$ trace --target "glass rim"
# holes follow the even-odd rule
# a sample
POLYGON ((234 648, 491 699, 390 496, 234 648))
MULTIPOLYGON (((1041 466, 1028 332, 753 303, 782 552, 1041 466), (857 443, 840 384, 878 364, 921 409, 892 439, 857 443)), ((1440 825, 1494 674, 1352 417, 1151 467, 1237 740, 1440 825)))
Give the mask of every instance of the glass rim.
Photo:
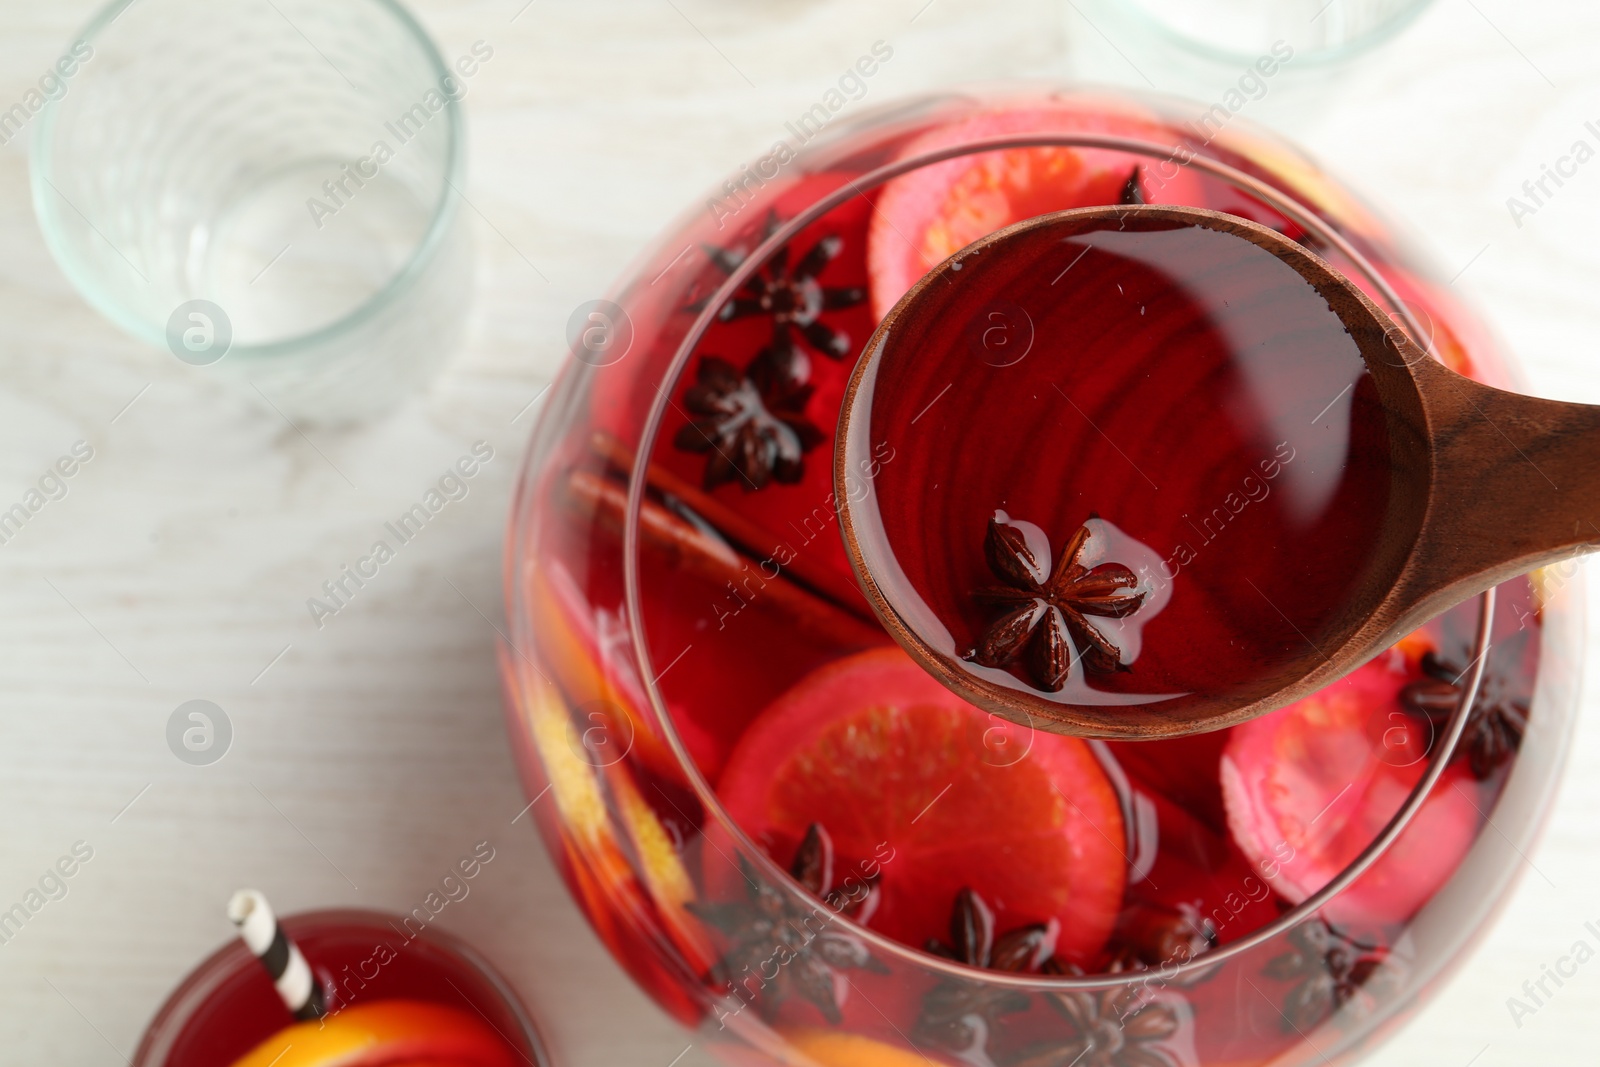
MULTIPOLYGON (((782 224, 743 259, 705 303, 662 374, 662 381, 676 383, 723 305, 796 234, 834 208, 903 173, 957 157, 990 151, 1036 147, 1084 147, 1126 152, 1202 169, 1257 197, 1336 248, 1374 285, 1421 348, 1434 353, 1431 338, 1420 328, 1411 309, 1368 260, 1341 235, 1289 195, 1229 165, 1180 145, 1170 147, 1138 139, 1086 134, 1030 134, 976 140, 890 162, 844 184, 782 224)), ((1177 963, 1142 971, 1067 977, 1001 972, 972 967, 904 945, 834 909, 831 918, 876 949, 918 967, 970 981, 1030 990, 1106 990, 1153 982, 1168 983, 1198 974, 1270 940, 1306 921, 1371 867, 1397 839, 1428 798, 1454 754, 1484 675, 1496 596, 1493 588, 1479 596, 1479 617, 1468 678, 1426 770, 1399 809, 1364 849, 1324 886, 1275 920, 1237 939, 1177 963)), ((641 593, 640 520, 653 449, 670 403, 670 391, 659 388, 644 421, 629 476, 629 489, 623 520, 624 607, 638 675, 667 744, 703 806, 768 880, 799 897, 810 895, 793 876, 755 844, 728 813, 680 738, 661 691, 644 630, 641 593)))
MULTIPOLYGON (((1295 52, 1296 62, 1326 67, 1357 56, 1390 40, 1417 18, 1435 0, 1409 0, 1407 5, 1358 36, 1335 45, 1295 52)), ((1147 32, 1204 60, 1216 63, 1249 66, 1261 57, 1261 53, 1239 51, 1212 43, 1175 28, 1155 15, 1139 0, 1112 0, 1113 5, 1138 22, 1147 32)))
MULTIPOLYGON (((231 345, 226 355, 236 359, 269 360, 332 341, 355 332, 376 318, 415 285, 439 253, 461 209, 452 195, 465 174, 465 115, 456 96, 443 93, 449 138, 443 170, 444 186, 432 208, 427 229, 413 247, 404 265, 377 291, 326 324, 303 333, 264 343, 231 345)), ((125 304, 108 296, 63 237, 56 200, 64 200, 51 179, 53 135, 62 95, 45 102, 32 135, 29 172, 33 204, 43 238, 54 259, 78 293, 101 314, 130 335, 156 347, 166 347, 165 327, 131 312, 125 304)), ((361 0, 386 12, 417 44, 436 81, 453 76, 432 37, 398 0, 361 0)), ((89 43, 99 40, 125 10, 142 0, 112 0, 86 23, 73 40, 89 43)))
MULTIPOLYGON (((172 1043, 219 980, 234 972, 228 969, 235 958, 248 967, 260 966, 236 936, 221 944, 185 973, 147 1022, 130 1061, 131 1067, 160 1067, 147 1058, 160 1053, 164 1061, 172 1043)), ((524 1048, 533 1055, 532 1067, 547 1067, 553 1062, 534 1018, 509 981, 478 950, 454 934, 428 926, 415 936, 459 958, 495 992, 517 1024, 520 1047, 512 1046, 526 1059, 524 1048)), ((278 917, 291 935, 297 935, 307 926, 368 925, 394 930, 390 921, 402 916, 365 908, 325 908, 292 913, 278 917)), ((512 1044, 512 1038, 500 1035, 512 1044)))

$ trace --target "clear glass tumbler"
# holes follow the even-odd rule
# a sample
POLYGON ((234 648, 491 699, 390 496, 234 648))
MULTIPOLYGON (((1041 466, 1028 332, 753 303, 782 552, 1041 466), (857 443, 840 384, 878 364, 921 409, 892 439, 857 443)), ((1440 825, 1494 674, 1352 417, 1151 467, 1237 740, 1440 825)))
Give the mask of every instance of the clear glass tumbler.
POLYGON ((1292 44, 1299 63, 1346 59, 1384 40, 1401 29, 1430 4, 1432 0, 1188 0, 1182 4, 1166 0, 1099 0, 1095 7, 1121 10, 1143 27, 1204 58, 1244 67, 1263 54, 1270 54, 1275 41, 1292 44))
POLYGON ((36 120, 31 187, 41 227, 57 262, 92 305, 131 334, 221 376, 246 394, 294 419, 328 423, 368 417, 389 408, 438 370, 459 336, 471 288, 472 256, 458 201, 464 165, 462 98, 476 58, 450 66, 408 12, 389 0, 225 0, 116 0, 85 28, 76 47, 77 68, 36 120))

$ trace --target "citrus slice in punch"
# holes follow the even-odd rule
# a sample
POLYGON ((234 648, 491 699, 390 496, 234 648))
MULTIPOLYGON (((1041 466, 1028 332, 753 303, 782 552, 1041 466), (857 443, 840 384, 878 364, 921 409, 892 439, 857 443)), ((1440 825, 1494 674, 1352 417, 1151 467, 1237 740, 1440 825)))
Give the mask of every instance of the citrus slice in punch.
POLYGON ((822 1067, 939 1067, 949 1061, 923 1050, 888 1044, 864 1035, 825 1029, 798 1027, 783 1032, 784 1039, 797 1054, 790 1062, 797 1067, 815 1065, 822 1067))
MULTIPOLYGON (((1419 677, 1410 648, 1397 647, 1315 694, 1278 711, 1233 728, 1221 760, 1221 782, 1229 827, 1237 844, 1281 896, 1296 905, 1324 886, 1360 854, 1401 807, 1426 770, 1432 752, 1428 733, 1398 731, 1406 713, 1398 700, 1402 687, 1419 677)), ((1475 784, 1458 764, 1446 770, 1410 825, 1375 865, 1322 910, 1325 917, 1352 930, 1368 930, 1405 922, 1445 883, 1464 857, 1482 822, 1476 805, 1475 784)))
MULTIPOLYGON (((1201 203, 1198 179, 1185 168, 1168 166, 1171 176, 1156 174, 1151 157, 1110 150, 1043 145, 962 155, 910 171, 886 183, 869 230, 868 253, 871 305, 880 320, 921 276, 963 247, 1014 222, 1065 209, 1123 203, 1201 203)), ((1130 119, 1052 109, 1012 109, 985 113, 929 131, 907 145, 901 156, 909 157, 976 141, 1031 134, 1092 134, 1130 137, 1149 136, 1145 125, 1130 119)))
MULTIPOLYGON (((953 904, 962 888, 974 889, 994 911, 998 932, 1037 922, 1057 926, 1056 954, 1076 963, 1089 964, 1109 936, 1122 900, 1125 879, 1124 826, 1116 793, 1090 748, 1081 740, 1018 728, 969 704, 940 685, 898 648, 875 649, 841 659, 806 676, 759 715, 735 747, 720 782, 719 795, 734 820, 782 865, 786 866, 810 824, 819 822, 834 842, 833 885, 878 877, 876 906, 863 912, 868 925, 912 947, 948 938, 953 904)), ((708 855, 708 881, 739 876, 729 865, 714 863, 708 855)))
POLYGON ((297 1023, 280 1030, 234 1062, 233 1067, 419 1067, 515 1067, 523 1059, 478 1017, 443 1005, 409 1000, 389 1000, 365 1004, 355 1004, 321 1020, 297 1023))

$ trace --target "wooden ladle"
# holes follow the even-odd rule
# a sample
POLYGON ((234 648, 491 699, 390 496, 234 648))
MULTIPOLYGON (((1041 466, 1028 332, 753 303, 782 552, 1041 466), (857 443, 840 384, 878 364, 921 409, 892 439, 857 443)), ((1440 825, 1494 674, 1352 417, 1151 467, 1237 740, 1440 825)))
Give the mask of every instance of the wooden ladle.
MULTIPOLYGON (((880 323, 850 379, 839 423, 834 483, 847 554, 873 608, 898 642, 949 689, 1006 719, 1066 734, 1125 738, 1176 736, 1226 727, 1279 708, 1340 678, 1443 611, 1515 576, 1600 546, 1600 407, 1536 399, 1484 385, 1445 367, 1345 276, 1294 239, 1236 216, 1194 208, 1144 205, 1070 210, 1017 223, 968 246, 925 276, 880 323), (1022 502, 1057 522, 1043 533, 1058 553, 1080 521, 1118 537, 1185 498, 1143 490, 1168 479, 1140 466, 1161 440, 1183 440, 1183 419, 1152 412, 1148 419, 1087 382, 1117 350, 1101 327, 1079 329, 1085 314, 1129 296, 1127 338, 1157 331, 1173 345, 1200 334, 1170 308, 1195 307, 1150 290, 1148 302, 1128 295, 1163 274, 1160 261, 1135 264, 1106 250, 1130 244, 1126 234, 1181 231, 1216 261, 1188 266, 1194 280, 1271 276, 1271 283, 1225 303, 1229 337, 1254 338, 1252 323, 1313 301, 1313 310, 1261 328, 1250 353, 1283 352, 1281 364, 1259 363, 1260 376, 1288 367, 1315 379, 1344 345, 1351 388, 1334 397, 1335 415, 1289 419, 1318 450, 1345 433, 1353 456, 1360 442, 1358 406, 1372 416, 1377 452, 1349 461, 1367 471, 1369 496, 1384 503, 1354 535, 1337 533, 1366 497, 1333 493, 1301 542, 1286 532, 1269 543, 1290 562, 1302 551, 1307 578, 1226 599, 1224 560, 1243 560, 1243 532, 1196 549, 1201 561, 1169 578, 1167 627, 1159 616, 1142 630, 1142 653, 1120 660, 1077 643, 1067 685, 1040 684, 1022 665, 975 662, 980 620, 968 603, 987 571, 983 523, 1022 502), (1126 478, 1142 495, 1105 508, 1076 496, 1074 455, 1091 447, 1128 466, 1126 478), (979 311, 1012 332, 1007 358, 991 359, 967 342, 979 311), (1151 667, 1182 644, 1188 676, 1156 678, 1151 667), (1359 564, 1328 564, 1327 553, 1360 543, 1359 564), (970 514, 946 515, 957 499, 979 501, 970 514), (1257 666, 1227 676, 1222 662, 1257 666), (1079 351, 1096 353, 1093 368, 1080 367, 1079 351), (1175 629, 1182 618, 1211 621, 1175 629), (1303 591, 1299 608, 1279 609, 1303 591)), ((1188 452, 1204 467, 1204 438, 1161 452, 1174 465, 1188 452)), ((1295 476, 1331 485, 1334 475, 1303 458, 1295 476)), ((1130 390, 1150 381, 1164 366, 1127 369, 1130 390)), ((1128 595, 1155 597, 1148 566, 1128 595)), ((1264 503, 1238 523, 1279 521, 1264 503)), ((1055 609, 1038 599, 1035 623, 1055 609)), ((1152 558, 1167 556, 1169 545, 1151 543, 1152 558)), ((1191 409, 1197 422, 1216 414, 1207 407, 1191 409)))

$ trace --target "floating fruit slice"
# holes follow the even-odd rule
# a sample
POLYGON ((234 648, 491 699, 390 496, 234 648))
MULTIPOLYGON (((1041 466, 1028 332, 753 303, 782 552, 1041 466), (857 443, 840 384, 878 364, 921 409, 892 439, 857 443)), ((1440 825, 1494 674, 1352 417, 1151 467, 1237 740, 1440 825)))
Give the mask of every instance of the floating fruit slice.
MULTIPOLYGON (((656 773, 671 776, 677 774, 675 758, 655 729, 644 690, 635 671, 620 611, 608 613, 591 604, 566 566, 554 559, 526 568, 524 588, 530 604, 541 674, 547 675, 576 710, 569 743, 590 765, 605 765, 629 755, 641 760, 656 773)), ((512 649, 517 659, 525 659, 522 649, 512 649)), ((535 669, 532 661, 525 661, 527 669, 535 669)))
POLYGON ((698 923, 692 919, 685 906, 697 896, 682 857, 684 831, 675 827, 671 831, 641 793, 631 771, 624 762, 606 768, 605 774, 637 864, 637 871, 669 937, 695 973, 702 973, 710 967, 715 957, 698 923))
POLYGON ((501 648, 502 669, 518 682, 506 688, 512 699, 510 719, 527 786, 546 785, 528 790, 535 798, 529 809, 581 909, 617 960, 679 1020, 693 1026, 702 1015, 703 1007, 682 989, 681 969, 664 970, 654 929, 642 929, 638 917, 650 914, 650 900, 620 843, 601 780, 604 769, 595 766, 588 749, 575 742, 569 710, 554 685, 534 673, 530 663, 501 648), (546 787, 552 798, 541 799, 546 787))
MULTIPOLYGON (((1131 202, 1200 203, 1196 177, 1170 163, 1173 176, 1168 179, 1148 170, 1149 157, 1122 152, 1062 146, 1010 149, 957 157, 911 171, 886 184, 869 232, 869 270, 873 313, 880 320, 923 274, 963 247, 1013 222, 1064 209, 1131 202)), ((1130 138, 1147 132, 1136 122, 1057 109, 1013 109, 982 114, 930 131, 907 145, 903 156, 919 155, 967 142, 1031 133, 1119 135, 1130 138)))
MULTIPOLYGON (((1170 739, 1105 742, 1134 785, 1160 795, 1217 834, 1228 833, 1219 784, 1220 758, 1232 734, 1229 730, 1170 739)), ((1420 630, 1396 643, 1386 655, 1396 670, 1419 671, 1422 655, 1435 644, 1428 631, 1420 630)), ((1373 737, 1380 740, 1393 724, 1375 720, 1373 737)), ((1403 731, 1395 730, 1387 736, 1399 741, 1403 731)))
POLYGON ((947 1061, 922 1051, 885 1043, 863 1035, 839 1031, 802 1027, 784 1031, 783 1035, 791 1050, 798 1055, 787 1061, 801 1067, 927 1067, 937 1067, 947 1061))
MULTIPOLYGON (((1297 904, 1325 885, 1360 854, 1399 809, 1426 768, 1430 741, 1425 730, 1405 731, 1406 715, 1397 698, 1402 687, 1419 677, 1411 658, 1415 641, 1395 649, 1307 699, 1233 729, 1220 764, 1225 809, 1234 840, 1281 895, 1297 904)), ((1445 883, 1464 857, 1481 823, 1471 778, 1457 765, 1446 771, 1406 831, 1367 873, 1322 911, 1331 922, 1362 930, 1406 921, 1445 883)))
POLYGON ((429 1064, 438 1067, 514 1067, 523 1058, 477 1017, 439 1004, 404 1000, 393 1000, 349 1007, 323 1020, 298 1023, 276 1032, 234 1063, 234 1067, 392 1067, 429 1064))
MULTIPOLYGON (((1089 747, 1079 740, 1039 732, 1027 737, 962 700, 933 680, 897 647, 860 653, 813 672, 764 711, 734 748, 718 791, 734 820, 780 862, 788 861, 809 824, 820 821, 835 845, 834 880, 878 876, 878 899, 869 925, 911 946, 946 938, 952 902, 963 888, 971 888, 992 905, 999 929, 1040 922, 1058 924, 1056 954, 1083 965, 1092 960, 1107 938, 1121 902, 1125 877, 1124 828, 1116 795, 1089 747)), ((708 881, 727 880, 732 869, 708 862, 708 881)))

